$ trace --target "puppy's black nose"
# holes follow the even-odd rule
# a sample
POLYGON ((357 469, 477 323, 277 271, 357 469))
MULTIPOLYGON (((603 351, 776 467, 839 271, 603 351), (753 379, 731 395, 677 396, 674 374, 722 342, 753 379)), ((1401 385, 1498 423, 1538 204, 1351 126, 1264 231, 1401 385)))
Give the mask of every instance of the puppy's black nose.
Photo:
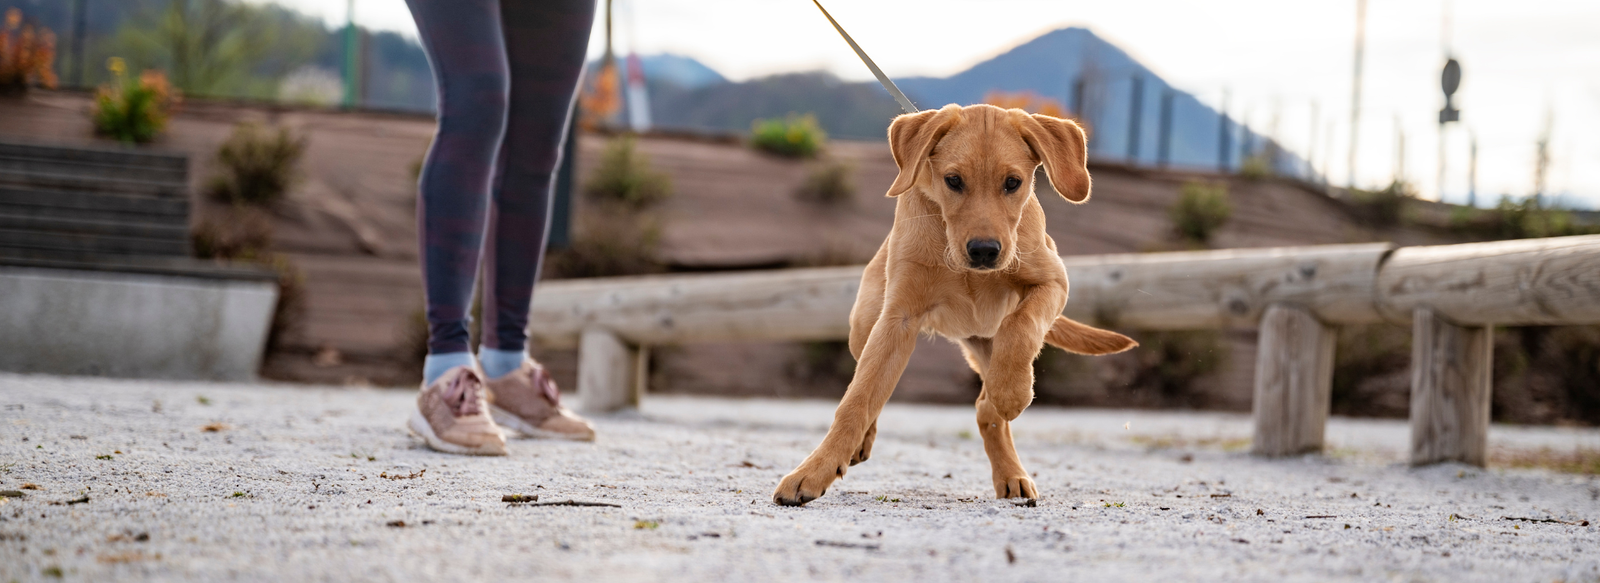
POLYGON ((974 268, 994 268, 999 258, 1002 248, 1000 242, 993 240, 970 240, 966 245, 970 266, 974 268))

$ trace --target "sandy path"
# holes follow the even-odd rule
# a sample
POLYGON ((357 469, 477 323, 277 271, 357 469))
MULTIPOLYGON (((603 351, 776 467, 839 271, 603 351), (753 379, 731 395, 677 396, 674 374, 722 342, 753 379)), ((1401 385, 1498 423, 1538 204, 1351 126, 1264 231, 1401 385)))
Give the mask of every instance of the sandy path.
MULTIPOLYGON (((0 506, 0 581, 46 579, 57 569, 69 580, 603 580, 769 581, 774 580, 1060 581, 1249 580, 1592 581, 1600 578, 1600 531, 1577 522, 1600 520, 1600 479, 1530 470, 1487 470, 1451 465, 1412 469, 1394 462, 1406 437, 1403 423, 1335 420, 1329 431, 1336 455, 1267 462, 1237 452, 1250 426, 1242 415, 1031 409, 1017 423, 1019 448, 1045 495, 1033 509, 993 500, 980 441, 969 438, 970 408, 893 404, 886 410, 873 458, 806 508, 779 508, 768 501, 775 481, 816 443, 831 413, 831 403, 652 397, 643 412, 597 419, 603 437, 597 445, 515 440, 506 459, 460 458, 424 450, 401 426, 412 395, 397 391, 127 381, 0 375, 0 491, 38 484, 0 506), (621 508, 511 506, 499 500, 508 493, 619 504, 621 508), (1506 516, 1574 523, 1506 521, 1506 516)), ((1600 445, 1600 431, 1495 428, 1495 444, 1559 449, 1600 445)))

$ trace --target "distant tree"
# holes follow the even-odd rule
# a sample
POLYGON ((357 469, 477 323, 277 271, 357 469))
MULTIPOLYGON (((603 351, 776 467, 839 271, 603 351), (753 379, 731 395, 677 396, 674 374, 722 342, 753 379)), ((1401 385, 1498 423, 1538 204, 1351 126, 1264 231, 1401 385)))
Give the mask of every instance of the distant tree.
POLYGON ((1058 100, 1042 96, 1032 91, 1011 92, 999 91, 990 91, 984 97, 983 102, 989 104, 1008 109, 1014 108, 1024 110, 1030 113, 1036 113, 1061 118, 1069 117, 1067 110, 1058 100))
POLYGON ((128 59, 140 67, 167 69, 174 85, 186 93, 202 95, 256 95, 273 93, 278 79, 309 60, 317 49, 320 30, 308 30, 282 14, 282 9, 255 6, 234 0, 170 0, 162 7, 148 5, 141 15, 124 23, 117 34, 116 44, 129 53, 128 59), (261 72, 260 67, 269 62, 272 70, 261 72))

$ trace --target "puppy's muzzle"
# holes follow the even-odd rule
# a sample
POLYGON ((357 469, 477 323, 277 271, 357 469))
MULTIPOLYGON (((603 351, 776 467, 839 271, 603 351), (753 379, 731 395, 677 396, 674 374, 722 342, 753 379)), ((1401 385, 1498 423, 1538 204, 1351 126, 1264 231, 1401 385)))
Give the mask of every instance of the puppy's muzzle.
POLYGON ((982 240, 974 239, 967 242, 966 246, 970 267, 974 269, 991 269, 995 268, 1001 254, 1002 247, 999 241, 990 239, 982 240))

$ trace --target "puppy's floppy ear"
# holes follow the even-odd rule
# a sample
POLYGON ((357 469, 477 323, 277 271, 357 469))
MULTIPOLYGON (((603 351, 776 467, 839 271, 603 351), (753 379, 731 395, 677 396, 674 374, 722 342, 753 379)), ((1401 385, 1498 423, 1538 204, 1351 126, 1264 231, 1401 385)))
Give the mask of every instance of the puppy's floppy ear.
POLYGON ((939 110, 926 110, 911 114, 906 114, 895 118, 888 130, 891 152, 900 172, 888 191, 887 196, 894 197, 905 192, 916 184, 930 154, 939 141, 960 120, 960 106, 950 104, 939 110))
POLYGON ((1023 139, 1040 160, 1052 185, 1058 193, 1072 203, 1082 203, 1090 197, 1091 181, 1086 164, 1087 160, 1086 139, 1083 131, 1076 122, 1039 114, 1029 114, 1015 109, 1011 111, 1011 120, 1023 139))

